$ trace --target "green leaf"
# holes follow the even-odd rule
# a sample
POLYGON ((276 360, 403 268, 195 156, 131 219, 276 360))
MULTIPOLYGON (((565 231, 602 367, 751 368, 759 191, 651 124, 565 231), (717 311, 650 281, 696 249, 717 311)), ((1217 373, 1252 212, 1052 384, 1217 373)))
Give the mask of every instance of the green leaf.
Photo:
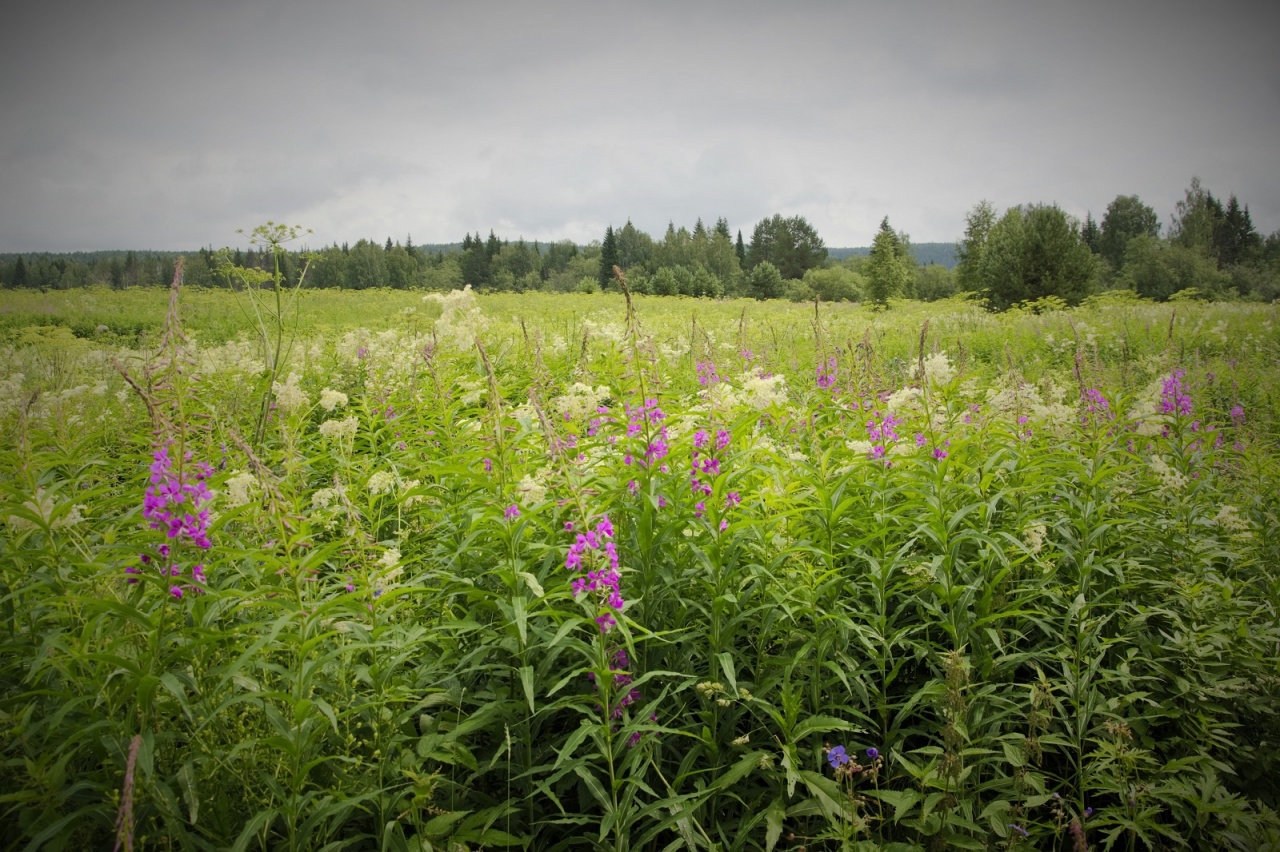
POLYGON ((898 822, 912 810, 923 798, 922 794, 913 790, 868 790, 864 791, 864 795, 881 800, 894 807, 894 823, 898 822))
POLYGON ((534 670, 532 666, 523 666, 519 668, 519 673, 521 681, 528 704, 531 713, 535 712, 534 680, 534 670))

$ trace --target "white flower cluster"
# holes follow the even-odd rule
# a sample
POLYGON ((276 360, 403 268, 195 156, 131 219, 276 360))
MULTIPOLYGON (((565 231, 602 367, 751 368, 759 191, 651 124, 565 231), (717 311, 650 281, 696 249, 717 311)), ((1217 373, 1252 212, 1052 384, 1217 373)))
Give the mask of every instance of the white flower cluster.
POLYGON ((1043 524, 1034 524, 1027 527, 1023 532, 1023 540, 1032 556, 1040 553, 1043 547, 1047 534, 1047 527, 1043 524))
POLYGON ((330 507, 334 501, 341 496, 341 491, 337 488, 330 488, 326 487, 318 490, 312 496, 312 507, 316 509, 325 509, 330 507))
POLYGON ((483 331, 487 324, 469 284, 461 290, 453 290, 446 294, 432 293, 423 297, 423 301, 433 301, 440 304, 442 313, 435 325, 437 339, 443 343, 456 349, 465 350, 472 346, 476 337, 483 331))
POLYGON ((300 377, 297 373, 291 372, 283 384, 276 382, 272 382, 272 390, 276 398, 277 405, 281 411, 290 412, 306 407, 310 402, 307 396, 298 385, 300 377))
MULTIPOLYGON (((403 503, 404 507, 407 508, 425 502, 426 498, 422 495, 404 496, 403 503)), ((421 486, 421 480, 414 479, 406 481, 402 484, 401 491, 403 495, 421 486)))
POLYGON ((1231 534, 1247 537, 1251 536, 1249 520, 1241 515, 1236 507, 1225 503, 1213 520, 1231 534))
POLYGON ((945 352, 939 352, 924 358, 924 379, 934 387, 943 387, 950 384, 956 374, 956 370, 949 360, 945 352))
MULTIPOLYGON (((55 519, 55 502, 44 488, 38 488, 33 499, 23 502, 22 508, 39 517, 45 526, 55 529, 69 528, 78 524, 84 520, 85 505, 75 504, 70 509, 55 519)), ((39 525, 29 519, 15 515, 9 515, 5 520, 8 527, 14 531, 25 531, 37 529, 39 525)))
POLYGON ((557 413, 574 421, 584 420, 595 414, 597 410, 611 395, 610 387, 603 385, 593 388, 589 385, 576 381, 564 395, 552 400, 551 407, 557 413))
POLYGON ((352 416, 341 420, 335 419, 326 420, 319 427, 319 434, 326 439, 335 440, 353 440, 358 427, 358 417, 352 416))
POLYGON ((780 374, 775 374, 765 377, 755 372, 749 371, 742 377, 742 388, 746 396, 746 404, 758 410, 764 410, 774 406, 784 404, 787 400, 787 393, 785 383, 785 377, 780 374))
POLYGON ((260 374, 265 366, 260 357, 257 345, 244 340, 234 340, 215 346, 206 347, 198 345, 196 354, 198 374, 211 377, 220 373, 237 374, 246 376, 260 374))
MULTIPOLYGON (((546 498, 547 488, 539 480, 535 480, 531 475, 526 475, 516 487, 516 491, 521 495, 521 502, 528 505, 540 503, 546 498)), ((544 471, 539 471, 540 479, 544 477, 544 471)))
POLYGON ((335 409, 345 407, 348 403, 348 396, 344 393, 328 388, 324 388, 321 393, 319 404, 322 409, 327 412, 333 412, 335 409))
POLYGON ((395 474, 389 471, 378 471, 370 476, 367 485, 370 494, 376 496, 383 494, 391 493, 395 487, 396 479, 395 474))
POLYGON ((1185 487, 1187 480, 1185 475, 1169 467, 1160 455, 1153 455, 1150 462, 1150 467, 1160 480, 1164 490, 1176 492, 1180 491, 1185 487))
POLYGON ((257 478, 250 472, 244 471, 236 471, 225 483, 226 490, 225 494, 226 502, 229 508, 235 508, 245 505, 250 502, 252 496, 257 492, 259 485, 257 478))
POLYGON ((466 380, 458 383, 458 388, 463 391, 459 397, 459 401, 462 406, 467 407, 475 406, 483 399, 487 392, 484 381, 479 380, 466 380))

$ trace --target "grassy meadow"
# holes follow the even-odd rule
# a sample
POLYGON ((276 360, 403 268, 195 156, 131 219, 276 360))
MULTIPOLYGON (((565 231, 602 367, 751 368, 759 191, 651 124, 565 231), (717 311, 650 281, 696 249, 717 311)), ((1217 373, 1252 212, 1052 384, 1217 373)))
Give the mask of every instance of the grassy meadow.
POLYGON ((997 315, 962 300, 872 310, 855 305, 582 295, 305 291, 281 300, 225 291, 88 291, 0 295, 0 843, 5 849, 576 850, 1280 849, 1280 346, 1276 306, 1099 298, 1070 311, 1050 303, 997 315))

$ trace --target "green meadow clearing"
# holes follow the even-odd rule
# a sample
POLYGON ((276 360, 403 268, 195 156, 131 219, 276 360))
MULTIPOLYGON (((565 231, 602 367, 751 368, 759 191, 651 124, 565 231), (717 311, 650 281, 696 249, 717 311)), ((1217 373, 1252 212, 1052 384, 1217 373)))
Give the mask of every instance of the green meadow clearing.
POLYGON ((1280 847, 1280 343, 1273 304, 1152 302, 1109 295, 994 314, 969 301, 895 302, 884 312, 852 304, 589 295, 318 291, 93 290, 0 295, 0 839, 6 849, 761 849, 1259 849, 1280 847))

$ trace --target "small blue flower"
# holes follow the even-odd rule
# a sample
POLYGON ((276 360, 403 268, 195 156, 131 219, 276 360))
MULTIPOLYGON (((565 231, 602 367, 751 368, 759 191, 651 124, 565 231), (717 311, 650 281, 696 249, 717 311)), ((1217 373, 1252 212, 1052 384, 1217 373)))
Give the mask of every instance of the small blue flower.
POLYGON ((874 760, 878 758, 879 754, 878 749, 874 747, 871 747, 866 750, 866 753, 869 759, 874 760))
POLYGON ((838 745, 829 750, 827 758, 830 765, 834 768, 838 768, 850 762, 851 759, 842 745, 838 745))

